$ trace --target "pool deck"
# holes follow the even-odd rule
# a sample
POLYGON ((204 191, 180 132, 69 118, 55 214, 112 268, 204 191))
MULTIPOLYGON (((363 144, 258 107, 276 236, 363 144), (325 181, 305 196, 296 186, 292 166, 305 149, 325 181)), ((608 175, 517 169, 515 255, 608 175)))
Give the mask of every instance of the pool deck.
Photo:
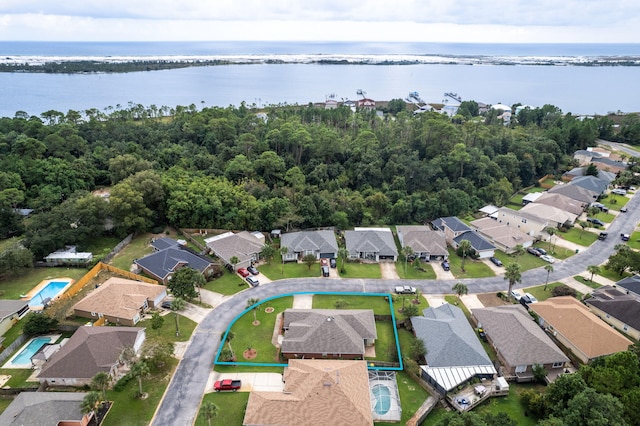
POLYGON ((25 342, 6 363, 1 367, 4 369, 33 369, 31 362, 24 364, 14 364, 13 361, 22 351, 25 348, 37 337, 50 337, 51 339, 49 343, 54 343, 62 336, 59 334, 48 335, 38 336, 30 339, 25 342))
MULTIPOLYGON (((57 277, 55 278, 49 278, 42 281, 25 294, 21 294, 21 300, 30 300, 51 282, 60 281, 67 281, 68 283, 65 287, 60 293, 64 293, 75 281, 75 280, 69 277, 57 277)), ((42 310, 43 306, 30 306, 30 309, 36 311, 42 310)), ((60 296, 58 295, 56 298, 60 296)))

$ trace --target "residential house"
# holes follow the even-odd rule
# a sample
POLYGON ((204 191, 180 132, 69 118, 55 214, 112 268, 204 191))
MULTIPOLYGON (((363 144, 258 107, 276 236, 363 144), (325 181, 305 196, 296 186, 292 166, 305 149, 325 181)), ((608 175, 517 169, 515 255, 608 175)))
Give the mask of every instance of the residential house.
POLYGON ((563 173, 561 179, 566 182, 569 182, 575 178, 578 177, 584 176, 586 168, 587 167, 576 167, 563 173))
POLYGON ((63 249, 55 251, 44 257, 45 263, 57 266, 65 265, 70 266, 86 266, 93 258, 92 253, 88 252, 77 252, 76 246, 68 246, 63 249))
POLYGON ((512 253, 518 244, 525 248, 533 245, 534 238, 516 228, 505 225, 490 217, 480 218, 469 223, 480 235, 487 239, 505 253, 512 253))
POLYGON ((426 261, 448 259, 448 254, 446 240, 442 231, 432 230, 430 227, 422 225, 398 225, 396 228, 399 241, 401 247, 411 247, 416 257, 426 261))
POLYGON ((283 392, 251 391, 248 401, 243 422, 244 426, 264 425, 293 426, 303 425, 308 426, 342 425, 357 426, 373 426, 372 408, 366 361, 330 360, 291 360, 284 370, 283 378, 284 386, 283 392))
POLYGON ((375 100, 368 98, 365 98, 358 100, 357 105, 358 108, 371 109, 375 109, 376 105, 376 104, 375 100))
POLYGON ((510 124, 511 119, 512 115, 512 110, 509 106, 501 104, 496 104, 491 106, 491 109, 496 110, 498 114, 497 117, 498 119, 502 119, 505 126, 510 124))
POLYGON ((350 258, 374 261, 388 260, 395 261, 397 260, 398 253, 393 235, 389 228, 356 228, 353 230, 345 231, 345 242, 350 258))
POLYGON ((443 217, 435 220, 431 223, 434 228, 440 230, 444 233, 447 244, 453 245, 453 240, 461 234, 472 229, 457 217, 443 217))
POLYGON ((421 366, 421 376, 443 395, 474 378, 493 379, 497 373, 493 364, 461 309, 450 304, 444 304, 437 307, 429 307, 423 311, 423 316, 411 317, 411 323, 415 336, 424 342, 427 353, 425 357, 427 364, 421 366))
POLYGON ((534 202, 544 194, 541 192, 533 192, 526 194, 522 199, 522 205, 524 206, 530 203, 534 202))
POLYGON ((189 267, 198 271, 207 278, 215 273, 215 265, 210 259, 187 248, 184 241, 177 241, 170 238, 162 238, 152 242, 155 252, 140 259, 133 260, 135 264, 148 275, 166 285, 180 267, 189 267))
POLYGON ((549 298, 546 301, 530 304, 529 308, 539 316, 539 324, 547 331, 562 345, 569 349, 577 359, 586 364, 599 357, 627 350, 633 342, 620 334, 599 318, 578 300, 570 296, 549 298))
POLYGON ((235 271, 239 268, 246 267, 259 260, 261 252, 265 245, 264 236, 258 232, 253 232, 243 231, 236 234, 229 232, 205 239, 206 244, 216 257, 220 258, 225 264, 233 266, 235 271), (239 260, 234 266, 230 260, 235 257, 239 260))
POLYGON ((591 151, 592 150, 578 150, 574 152, 573 159, 577 161, 580 166, 587 166, 595 159, 603 157, 603 153, 591 151))
POLYGON ((490 216, 496 213, 499 209, 497 206, 493 205, 487 205, 479 209, 479 211, 487 216, 490 216))
POLYGON ((15 323, 29 312, 29 300, 6 300, 2 299, 0 302, 0 336, 4 335, 15 323))
POLYGON ((325 100, 324 108, 327 109, 336 109, 338 106, 338 101, 332 98, 325 100))
POLYGON ((619 289, 609 286, 604 286, 592 292, 591 297, 585 300, 586 305, 590 308, 593 313, 612 326, 629 336, 637 340, 640 339, 640 300, 635 296, 631 294, 627 294, 623 289, 619 289))
POLYGON ((151 308, 159 307, 167 295, 167 287, 162 285, 144 283, 116 277, 112 277, 106 281, 73 306, 74 315, 93 320, 97 320, 103 317, 111 323, 126 326, 132 326, 138 323, 146 311, 151 308))
POLYGON ((454 238, 452 245, 453 249, 457 249, 459 245, 462 240, 468 240, 473 248, 481 259, 487 259, 494 256, 496 247, 489 241, 476 232, 471 230, 461 234, 454 238))
POLYGON ((515 377, 518 382, 534 380, 533 371, 534 366, 539 365, 543 366, 547 372, 547 377, 551 379, 564 371, 565 364, 569 362, 568 358, 542 329, 536 324, 523 306, 518 304, 477 309, 473 309, 472 313, 479 327, 483 329, 489 342, 496 351, 498 358, 503 366, 502 376, 515 377))
POLYGON ((291 261, 301 259, 306 255, 313 254, 317 259, 326 258, 337 258, 338 246, 334 231, 329 230, 318 230, 316 231, 306 231, 294 232, 282 234, 280 247, 286 247, 288 251, 284 258, 285 261, 291 261))
POLYGON ((549 221, 528 213, 504 207, 501 207, 495 215, 491 216, 496 219, 498 223, 517 229, 529 235, 534 238, 540 238, 546 235, 544 229, 550 225, 549 221))
POLYGON ((596 166, 599 171, 598 177, 600 177, 600 173, 605 172, 616 174, 622 171, 626 170, 627 166, 626 163, 609 158, 602 157, 602 158, 593 159, 592 163, 596 166))
POLYGON ((615 283, 616 287, 622 288, 628 294, 632 294, 637 297, 640 297, 640 275, 635 275, 625 278, 615 283))
POLYGON ((538 204, 543 204, 555 207, 573 214, 579 216, 583 213, 587 205, 564 195, 556 193, 543 192, 541 196, 534 202, 538 204))
MULTIPOLYGON (((589 175, 585 175, 587 176, 582 176, 572 179, 570 185, 578 186, 588 190, 596 194, 596 198, 603 194, 608 187, 611 181, 608 180, 608 178, 602 178, 589 175)), ((607 172, 599 172, 599 174, 605 173, 607 172)))
POLYGON ((284 334, 281 346, 281 354, 286 358, 323 358, 362 359, 365 355, 366 348, 374 345, 377 334, 373 310, 342 310, 320 309, 286 309, 283 315, 283 324, 284 334))
POLYGON ((569 212, 560 208, 541 203, 529 203, 520 210, 521 214, 527 214, 539 217, 541 222, 546 220, 549 224, 549 226, 557 227, 564 226, 571 226, 577 219, 578 215, 569 212))
POLYGON ((117 380, 123 375, 121 359, 121 354, 124 348, 132 348, 135 353, 139 352, 145 339, 145 329, 138 327, 99 327, 81 326, 58 351, 46 361, 37 377, 41 383, 46 382, 50 385, 59 386, 71 386, 78 387, 90 384, 92 378, 99 372, 108 373, 113 379, 117 380))
POLYGON ((555 193, 564 195, 577 201, 585 205, 587 205, 593 202, 597 199, 600 194, 596 192, 587 189, 583 187, 578 185, 566 184, 560 184, 562 185, 557 185, 547 191, 550 193, 555 193))
POLYGON ((83 392, 20 392, 0 415, 0 425, 9 426, 42 425, 73 426, 88 426, 93 419, 94 413, 83 413, 81 405, 87 393, 83 392))

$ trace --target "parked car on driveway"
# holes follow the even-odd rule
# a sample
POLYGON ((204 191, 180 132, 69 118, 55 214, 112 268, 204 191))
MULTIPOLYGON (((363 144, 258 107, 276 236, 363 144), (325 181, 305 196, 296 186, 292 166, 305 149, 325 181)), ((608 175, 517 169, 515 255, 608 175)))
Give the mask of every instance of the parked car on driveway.
POLYGON ((248 276, 245 278, 251 287, 255 287, 259 285, 259 283, 258 279, 253 276, 248 276))
POLYGON ((244 278, 248 277, 250 275, 249 271, 245 268, 239 268, 237 271, 238 274, 244 278))
POLYGON ((527 252, 531 254, 539 257, 541 254, 536 248, 532 247, 529 247, 525 250, 527 250, 527 252))
POLYGON ((547 262, 552 264, 555 263, 556 259, 553 257, 549 255, 543 255, 539 258, 547 262))
POLYGON ((446 271, 450 271, 450 266, 448 262, 449 261, 443 261, 441 264, 442 268, 446 271))
POLYGON ((525 293, 522 297, 521 296, 520 303, 524 305, 527 304, 533 303, 537 303, 538 301, 534 296, 529 293, 525 293))
POLYGON ((600 220, 596 218, 587 217, 587 222, 589 222, 595 225, 602 226, 604 226, 604 223, 600 220))
POLYGON ((329 266, 324 265, 324 266, 321 267, 322 275, 324 277, 329 277, 330 275, 330 273, 329 266))
POLYGON ((321 266, 328 266, 329 264, 329 263, 328 259, 324 258, 322 258, 321 261, 321 266))
POLYGON ((539 253, 542 255, 547 255, 546 249, 545 251, 544 249, 539 247, 535 247, 535 248, 538 252, 539 253))
POLYGON ((520 301, 520 300, 522 296, 517 290, 513 290, 511 291, 511 295, 516 301, 520 301))
POLYGON ((259 272, 256 267, 252 265, 246 268, 248 272, 249 272, 253 275, 258 275, 259 273, 259 272))
POLYGON ((172 309, 172 305, 173 301, 171 300, 166 300, 161 303, 161 307, 167 309, 171 310, 172 309))
POLYGON ((335 258, 331 258, 330 260, 330 264, 331 268, 336 268, 337 266, 337 262, 335 258))
POLYGON ((621 195, 626 195, 627 191, 625 189, 617 188, 611 191, 612 194, 621 195))
POLYGON ((498 258, 494 257, 490 257, 489 260, 495 265, 500 267, 504 265, 503 264, 498 258))

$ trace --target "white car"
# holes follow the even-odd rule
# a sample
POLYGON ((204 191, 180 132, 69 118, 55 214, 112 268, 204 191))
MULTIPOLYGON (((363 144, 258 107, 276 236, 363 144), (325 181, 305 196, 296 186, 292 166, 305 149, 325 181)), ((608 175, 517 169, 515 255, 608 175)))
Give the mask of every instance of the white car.
POLYGON ((622 195, 626 195, 627 191, 623 189, 617 188, 611 191, 612 194, 622 195))
POLYGON ((511 291, 511 296, 517 301, 521 301, 519 300, 523 297, 522 296, 518 291, 514 290, 511 291))
POLYGON ((416 293, 416 289, 415 287, 407 286, 396 286, 395 289, 395 293, 398 294, 414 294, 416 293))
POLYGON ((552 264, 555 263, 556 259, 553 257, 549 255, 543 255, 539 258, 547 262, 552 264))
POLYGON ((529 293, 526 293, 522 296, 521 301, 528 304, 533 303, 537 303, 538 301, 534 296, 529 293))

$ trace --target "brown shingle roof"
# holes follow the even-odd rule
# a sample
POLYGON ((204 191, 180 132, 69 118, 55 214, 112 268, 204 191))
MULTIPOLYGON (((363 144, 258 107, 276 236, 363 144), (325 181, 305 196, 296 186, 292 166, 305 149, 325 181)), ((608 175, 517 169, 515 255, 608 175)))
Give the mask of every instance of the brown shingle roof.
POLYGON ((166 291, 166 286, 153 284, 149 284, 115 277, 112 277, 105 282, 75 305, 73 309, 88 312, 94 312, 115 317, 132 320, 139 312, 145 300, 153 300, 166 291))
POLYGON ((366 361, 322 360, 290 360, 283 377, 285 384, 283 392, 251 392, 246 409, 243 425, 316 426, 358 426, 373 425, 366 361))
POLYGON ((591 312, 581 302, 570 296, 550 298, 546 301, 530 304, 529 308, 541 317, 544 321, 567 339, 590 359, 626 350, 632 342, 617 332, 591 312))
POLYGON ((99 372, 109 372, 111 367, 117 362, 123 348, 128 347, 133 347, 140 333, 144 333, 144 328, 136 327, 94 327, 84 326, 79 328, 67 342, 45 364, 37 378, 43 379, 56 378, 89 379, 99 372))

